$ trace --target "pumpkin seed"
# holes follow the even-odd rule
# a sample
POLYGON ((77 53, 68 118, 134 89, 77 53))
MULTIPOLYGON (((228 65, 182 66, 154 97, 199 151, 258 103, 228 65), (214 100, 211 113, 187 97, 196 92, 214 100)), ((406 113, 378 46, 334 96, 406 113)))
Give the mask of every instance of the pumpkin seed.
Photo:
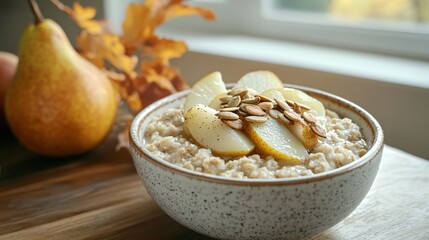
POLYGON ((281 114, 282 116, 282 113, 274 109, 273 109, 269 111, 269 115, 273 118, 277 119, 281 114))
POLYGON ((260 116, 264 116, 266 114, 259 106, 255 105, 245 105, 243 108, 245 112, 249 114, 250 115, 260 116))
POLYGON ((255 97, 259 97, 261 102, 273 102, 275 101, 270 98, 259 94, 256 94, 255 97))
POLYGON ((224 123, 230 127, 234 129, 241 130, 244 126, 243 122, 239 119, 237 120, 223 120, 224 123))
POLYGON ((245 112, 241 110, 238 110, 237 113, 237 115, 241 116, 245 116, 244 117, 249 115, 245 112))
POLYGON ((293 122, 296 122, 301 121, 301 117, 296 113, 292 111, 284 111, 284 116, 288 119, 293 122))
POLYGON ((256 123, 263 123, 267 121, 268 119, 267 117, 263 116, 249 116, 245 117, 245 120, 249 122, 256 123))
POLYGON ((242 95, 242 99, 248 99, 253 97, 253 95, 248 92, 249 93, 246 93, 243 97, 242 95))
POLYGON ((285 110, 290 111, 292 110, 290 106, 285 102, 277 98, 274 98, 275 101, 281 109, 285 110))
POLYGON ((225 120, 235 120, 239 119, 239 115, 236 114, 232 112, 218 112, 217 115, 220 119, 225 120))
POLYGON ((234 96, 228 103, 227 107, 229 108, 232 107, 238 107, 240 105, 241 101, 241 97, 239 96, 234 96))
POLYGON ((295 112, 299 115, 303 114, 302 113, 301 109, 299 104, 295 102, 294 109, 295 112))
POLYGON ((224 97, 222 97, 219 99, 222 104, 227 103, 234 97, 228 95, 224 97))
POLYGON ((273 109, 274 106, 272 102, 260 102, 258 105, 259 107, 265 111, 271 111, 269 110, 273 109))
POLYGON ((295 102, 291 100, 286 100, 286 102, 290 107, 294 107, 295 106, 295 102))
POLYGON ((310 128, 315 134, 319 136, 319 137, 326 138, 326 132, 324 128, 317 124, 309 124, 310 128))
POLYGON ((316 123, 317 121, 317 120, 314 115, 308 112, 304 112, 302 115, 302 116, 306 122, 307 121, 309 123, 316 123))
POLYGON ((238 95, 243 98, 247 96, 248 96, 248 90, 246 89, 244 90, 243 90, 236 95, 238 95))
POLYGON ((251 104, 258 104, 260 102, 260 98, 259 97, 255 97, 253 98, 248 98, 241 101, 242 103, 251 104))
POLYGON ((299 102, 299 105, 301 109, 301 110, 305 110, 306 111, 312 109, 310 107, 304 104, 300 104, 299 102))
POLYGON ((229 95, 235 96, 240 95, 240 96, 244 96, 248 91, 246 88, 242 87, 239 87, 231 89, 231 92, 230 90, 229 95))
POLYGON ((221 112, 233 112, 239 110, 239 107, 225 107, 227 108, 222 108, 218 110, 221 112))

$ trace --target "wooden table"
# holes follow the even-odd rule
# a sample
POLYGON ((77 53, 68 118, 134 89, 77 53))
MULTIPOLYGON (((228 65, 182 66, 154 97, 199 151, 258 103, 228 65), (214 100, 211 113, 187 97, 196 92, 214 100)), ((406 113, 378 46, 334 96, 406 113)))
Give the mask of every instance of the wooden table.
MULTIPOLYGON (((176 239, 209 239, 176 223, 163 212, 148 195, 136 173, 130 156, 127 150, 115 151, 116 140, 113 135, 99 147, 90 153, 71 158, 61 159, 52 159, 35 156, 24 149, 11 137, 5 137, 3 133, 0 144, 0 163, 1 167, 0 186, 0 239, 176 239)), ((429 239, 429 162, 393 148, 386 146, 380 170, 372 189, 357 209, 348 218, 313 239, 319 240, 334 239, 429 239)))

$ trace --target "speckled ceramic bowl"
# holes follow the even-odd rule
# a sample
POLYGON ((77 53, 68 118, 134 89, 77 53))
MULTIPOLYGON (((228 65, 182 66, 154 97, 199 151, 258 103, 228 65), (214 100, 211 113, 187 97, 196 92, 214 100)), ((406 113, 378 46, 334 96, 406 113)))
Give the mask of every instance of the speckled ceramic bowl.
POLYGON ((199 173, 181 168, 154 156, 145 147, 144 130, 153 117, 158 116, 167 109, 181 106, 184 102, 187 92, 183 92, 169 96, 149 106, 135 117, 130 130, 130 145, 136 169, 150 195, 167 214, 178 222, 191 229, 209 236, 222 239, 300 239, 316 235, 340 222, 355 209, 367 194, 376 176, 382 155, 383 143, 383 133, 379 124, 367 111, 344 99, 328 93, 303 87, 291 86, 302 90, 321 101, 329 109, 333 110, 342 116, 350 118, 361 127, 365 139, 370 146, 369 151, 361 158, 347 165, 335 170, 315 175, 296 178, 268 180, 260 179, 233 179, 199 173))

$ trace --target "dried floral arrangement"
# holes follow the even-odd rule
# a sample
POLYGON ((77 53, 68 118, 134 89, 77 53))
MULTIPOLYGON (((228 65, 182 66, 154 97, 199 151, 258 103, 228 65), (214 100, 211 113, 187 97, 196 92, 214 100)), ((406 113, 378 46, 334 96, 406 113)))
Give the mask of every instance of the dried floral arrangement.
MULTIPOLYGON (((185 5, 183 0, 147 0, 142 3, 132 3, 127 6, 125 17, 122 27, 122 35, 112 32, 107 21, 94 19, 96 15, 96 8, 89 6, 83 6, 76 0, 72 7, 65 5, 59 0, 51 0, 58 8, 68 14, 73 21, 82 29, 77 39, 77 46, 80 54, 103 71, 113 83, 121 98, 128 106, 133 114, 135 114, 154 101, 171 94, 189 88, 185 80, 177 69, 171 66, 170 59, 179 58, 188 50, 186 44, 182 41, 160 37, 155 32, 156 28, 168 20, 182 16, 199 15, 208 20, 214 20, 216 15, 210 10, 195 6, 185 5)), ((119 143, 117 148, 128 147, 128 133, 129 121, 124 124, 125 129, 118 136, 119 143)))

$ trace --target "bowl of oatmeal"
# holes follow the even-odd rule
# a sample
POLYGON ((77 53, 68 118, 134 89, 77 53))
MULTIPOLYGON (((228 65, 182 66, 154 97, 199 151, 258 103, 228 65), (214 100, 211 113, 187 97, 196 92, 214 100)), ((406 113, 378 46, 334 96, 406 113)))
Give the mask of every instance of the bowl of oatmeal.
POLYGON ((215 238, 228 239, 299 239, 316 235, 340 222, 356 208, 370 189, 379 168, 384 141, 382 129, 376 120, 366 111, 354 103, 332 94, 311 88, 280 83, 263 83, 265 78, 276 78, 266 72, 251 75, 244 83, 253 87, 243 86, 243 80, 224 91, 222 84, 214 84, 210 78, 221 78, 220 74, 213 74, 197 92, 193 89, 169 96, 150 105, 136 116, 130 128, 130 147, 136 169, 150 195, 169 216, 190 229, 215 238))

